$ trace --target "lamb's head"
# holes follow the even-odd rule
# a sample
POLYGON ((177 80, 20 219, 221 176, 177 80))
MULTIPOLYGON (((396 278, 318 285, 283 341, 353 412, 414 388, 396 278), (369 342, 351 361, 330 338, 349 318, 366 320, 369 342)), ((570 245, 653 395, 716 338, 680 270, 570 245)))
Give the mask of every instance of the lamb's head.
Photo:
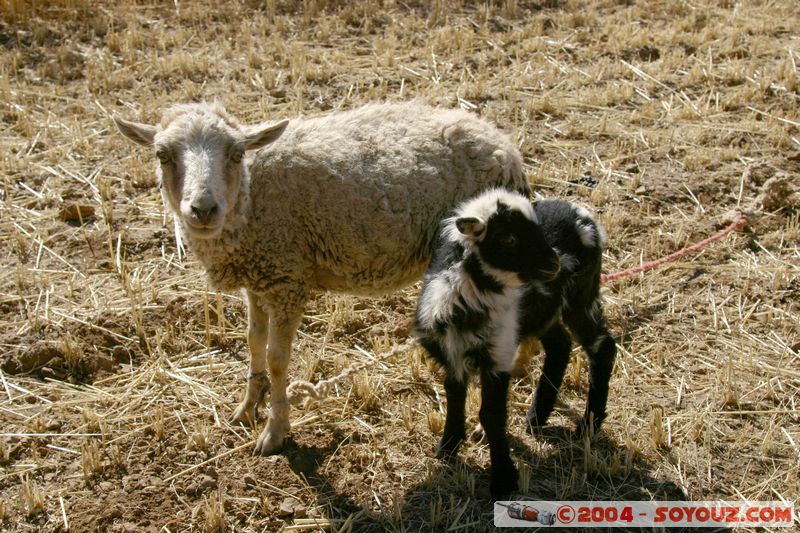
POLYGON ((550 281, 558 275, 560 264, 558 255, 548 243, 530 201, 522 195, 502 189, 492 189, 461 205, 454 216, 448 222, 452 228, 448 233, 450 239, 458 240, 479 257, 483 270, 506 286, 518 286, 534 281, 550 281))
POLYGON ((128 121, 116 115, 113 118, 120 132, 132 141, 152 148, 158 160, 156 173, 165 204, 176 216, 183 231, 190 237, 204 239, 216 237, 224 227, 226 216, 237 204, 245 171, 244 155, 246 150, 254 150, 273 142, 283 133, 289 121, 243 126, 218 103, 179 104, 166 110, 160 124, 155 126, 128 121))

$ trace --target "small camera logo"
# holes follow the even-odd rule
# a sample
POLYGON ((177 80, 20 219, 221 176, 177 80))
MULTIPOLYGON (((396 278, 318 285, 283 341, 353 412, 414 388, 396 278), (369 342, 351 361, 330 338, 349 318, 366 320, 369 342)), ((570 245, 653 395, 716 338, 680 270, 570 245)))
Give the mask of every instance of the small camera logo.
POLYGON ((537 522, 543 525, 551 526, 555 523, 555 516, 552 512, 539 510, 530 506, 520 504, 515 502, 509 505, 503 504, 498 502, 497 505, 504 507, 509 517, 513 519, 522 520, 530 522, 537 522))

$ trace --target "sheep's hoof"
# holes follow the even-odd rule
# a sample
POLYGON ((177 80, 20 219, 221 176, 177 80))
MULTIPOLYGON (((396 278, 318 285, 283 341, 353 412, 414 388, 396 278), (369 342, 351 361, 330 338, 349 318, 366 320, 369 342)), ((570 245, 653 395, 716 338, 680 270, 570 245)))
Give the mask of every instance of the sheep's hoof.
POLYGON ((253 455, 268 456, 280 453, 285 440, 286 432, 271 430, 268 425, 260 435, 253 451, 253 455))
POLYGON ((516 468, 512 462, 507 465, 499 466, 492 466, 490 476, 490 493, 493 501, 502 500, 506 496, 518 489, 518 474, 516 468))
POLYGON ((247 427, 255 427, 257 420, 258 420, 257 405, 251 405, 244 401, 238 406, 229 418, 230 423, 241 425, 247 427))

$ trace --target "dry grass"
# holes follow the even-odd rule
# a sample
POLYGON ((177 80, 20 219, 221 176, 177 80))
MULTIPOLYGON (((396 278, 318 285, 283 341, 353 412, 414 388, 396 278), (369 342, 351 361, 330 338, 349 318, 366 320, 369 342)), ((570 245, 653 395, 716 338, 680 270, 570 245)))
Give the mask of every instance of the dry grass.
MULTIPOLYGON (((511 131, 525 154, 530 181, 543 194, 593 204, 611 237, 605 267, 610 273, 658 257, 715 232, 736 208, 754 212, 750 227, 678 263, 606 287, 607 312, 621 343, 606 426, 593 441, 573 441, 569 429, 584 405, 586 372, 580 355, 571 363, 551 426, 533 437, 523 433, 521 420, 538 374, 535 356, 530 375, 516 380, 511 398, 513 453, 521 469, 523 496, 538 499, 749 499, 794 501, 800 497, 800 248, 800 123, 798 77, 800 12, 794 2, 576 2, 346 2, 266 0, 228 3, 223 11, 207 3, 0 2, 0 358, 0 465, 0 530, 148 530, 428 530, 436 528, 489 529, 491 507, 486 498, 488 449, 470 442, 453 465, 432 458, 444 407, 440 379, 413 349, 337 383, 326 399, 293 408, 293 436, 283 456, 256 459, 248 454, 256 433, 226 424, 243 384, 246 354, 244 309, 239 296, 210 292, 192 256, 180 258, 153 179, 151 155, 126 143, 111 127, 112 110, 152 123, 166 104, 219 97, 239 116, 252 121, 347 108, 372 100, 413 98, 471 109, 511 131)), ((310 304, 296 346, 291 375, 316 382, 369 359, 356 345, 378 354, 405 338, 417 287, 384 298, 365 300, 327 294, 310 304)), ((474 422, 479 396, 471 390, 467 407, 474 422)))

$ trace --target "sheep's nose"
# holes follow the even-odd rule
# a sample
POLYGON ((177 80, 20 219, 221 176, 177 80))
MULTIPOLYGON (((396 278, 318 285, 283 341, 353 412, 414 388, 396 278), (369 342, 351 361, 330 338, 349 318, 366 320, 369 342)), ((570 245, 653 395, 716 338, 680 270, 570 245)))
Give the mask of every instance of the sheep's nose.
POLYGON ((218 210, 217 204, 211 204, 210 206, 202 204, 192 204, 191 209, 192 213, 201 223, 206 224, 211 221, 216 214, 218 210))

